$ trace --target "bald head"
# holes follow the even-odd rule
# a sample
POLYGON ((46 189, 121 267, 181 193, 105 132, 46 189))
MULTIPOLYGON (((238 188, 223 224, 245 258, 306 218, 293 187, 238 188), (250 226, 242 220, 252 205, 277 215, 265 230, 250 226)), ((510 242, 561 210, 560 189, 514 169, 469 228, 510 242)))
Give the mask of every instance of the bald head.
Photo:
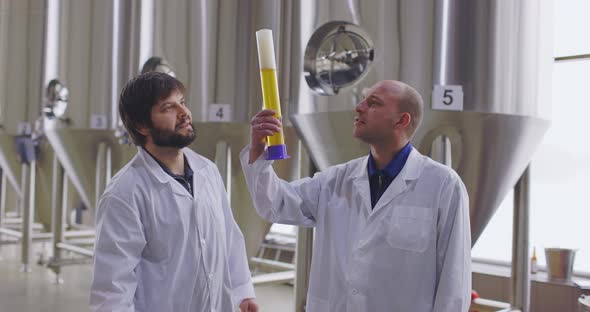
POLYGON ((382 88, 389 96, 391 100, 397 101, 399 107, 399 111, 407 113, 411 116, 411 120, 408 126, 406 133, 409 139, 413 136, 416 130, 420 125, 422 121, 424 106, 422 98, 418 92, 411 86, 399 81, 393 80, 384 80, 375 84, 372 89, 375 88, 382 88))

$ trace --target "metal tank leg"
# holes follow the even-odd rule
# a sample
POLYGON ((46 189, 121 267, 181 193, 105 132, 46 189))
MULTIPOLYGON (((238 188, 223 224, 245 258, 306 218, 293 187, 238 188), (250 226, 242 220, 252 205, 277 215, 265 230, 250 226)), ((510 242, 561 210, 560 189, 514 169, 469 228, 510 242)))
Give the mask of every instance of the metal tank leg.
MULTIPOLYGON (((6 175, 2 170, 2 175, 0 189, 0 228, 2 228, 3 227, 4 219, 6 211, 6 186, 7 180, 6 175)), ((3 236, 1 232, 0 234, 0 250, 1 252, 3 236)), ((0 261, 4 260, 3 259, 0 252, 0 261)))
POLYGON ((530 312, 530 282, 529 247, 530 191, 530 164, 522 174, 514 188, 514 207, 513 230, 511 284, 511 292, 510 303, 512 308, 524 312, 530 312))
POLYGON ((52 209, 52 228, 53 236, 52 249, 53 253, 48 266, 55 274, 54 284, 59 284, 63 283, 63 279, 61 277, 61 266, 56 263, 62 258, 61 252, 61 248, 58 248, 58 244, 64 241, 64 235, 65 215, 64 210, 66 206, 64 202, 64 198, 67 198, 67 180, 64 173, 64 169, 60 164, 56 155, 53 162, 52 193, 51 211, 52 209))
MULTIPOLYGON (((294 288, 295 296, 295 312, 304 312, 306 309, 306 302, 309 283, 313 246, 313 237, 314 229, 310 228, 298 227, 297 233, 296 254, 296 265, 295 290, 294 288)), ((311 159, 309 161, 309 176, 312 176, 318 171, 311 159)))
POLYGON ((95 198, 91 198, 93 206, 98 208, 98 203, 99 199, 103 192, 105 188, 105 179, 107 175, 106 172, 106 161, 107 155, 109 148, 105 143, 99 143, 96 159, 95 174, 95 188, 94 192, 95 194, 95 198))
POLYGON ((3 171, 2 174, 0 189, 0 227, 4 226, 3 225, 5 215, 6 211, 6 193, 7 191, 6 186, 7 180, 6 176, 3 171))
POLYGON ((33 159, 29 165, 25 164, 22 164, 22 178, 21 182, 22 190, 21 210, 23 214, 23 220, 21 230, 22 235, 21 242, 22 248, 21 252, 22 260, 21 258, 22 264, 21 272, 30 272, 31 270, 30 263, 31 265, 32 245, 34 211, 35 193, 34 195, 35 172, 36 163, 33 159))
POLYGON ((296 260, 295 292, 295 312, 305 312, 307 294, 309 286, 309 278, 311 266, 311 261, 313 245, 313 228, 309 228, 299 227, 297 231, 296 260))

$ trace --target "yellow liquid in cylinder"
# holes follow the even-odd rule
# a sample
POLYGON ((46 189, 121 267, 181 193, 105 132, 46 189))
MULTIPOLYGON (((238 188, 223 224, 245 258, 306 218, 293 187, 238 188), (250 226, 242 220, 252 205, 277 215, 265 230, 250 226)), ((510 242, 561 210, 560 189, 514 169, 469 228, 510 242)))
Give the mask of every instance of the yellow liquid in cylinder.
MULTIPOLYGON (((261 69, 261 82, 263 95, 264 109, 273 109, 276 113, 275 117, 281 119, 281 112, 279 95, 276 74, 276 69, 261 69)), ((267 138, 269 146, 279 145, 284 144, 283 132, 281 127, 281 131, 267 138)))

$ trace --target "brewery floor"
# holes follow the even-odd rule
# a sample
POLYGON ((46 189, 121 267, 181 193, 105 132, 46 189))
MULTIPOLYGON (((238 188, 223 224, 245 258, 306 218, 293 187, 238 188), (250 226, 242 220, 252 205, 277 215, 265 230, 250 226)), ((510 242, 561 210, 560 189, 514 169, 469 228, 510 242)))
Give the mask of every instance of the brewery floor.
MULTIPOLYGON (((76 265, 64 267, 62 275, 64 283, 57 285, 53 283, 55 276, 51 271, 44 267, 33 264, 29 273, 20 273, 20 245, 0 245, 0 312, 52 312, 89 311, 88 302, 91 279, 91 265, 76 265)), ((286 285, 267 285, 256 288, 257 301, 260 307, 260 311, 294 311, 293 287, 286 285)), ((35 255, 42 248, 37 244, 35 255)), ((37 261, 36 255, 33 262, 37 261)))

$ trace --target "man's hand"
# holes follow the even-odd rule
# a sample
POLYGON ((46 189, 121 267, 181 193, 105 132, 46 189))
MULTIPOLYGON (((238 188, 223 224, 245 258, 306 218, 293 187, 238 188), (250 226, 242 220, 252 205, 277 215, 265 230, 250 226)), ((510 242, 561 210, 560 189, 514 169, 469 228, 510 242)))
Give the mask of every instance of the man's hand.
POLYGON ((250 153, 249 164, 254 163, 263 152, 266 144, 266 137, 271 136, 280 131, 282 124, 280 120, 274 116, 277 114, 274 110, 262 110, 253 117, 251 121, 251 132, 250 153))
POLYGON ((251 298, 249 299, 244 299, 240 305, 239 308, 240 308, 240 312, 258 312, 258 306, 255 301, 255 300, 251 298))

